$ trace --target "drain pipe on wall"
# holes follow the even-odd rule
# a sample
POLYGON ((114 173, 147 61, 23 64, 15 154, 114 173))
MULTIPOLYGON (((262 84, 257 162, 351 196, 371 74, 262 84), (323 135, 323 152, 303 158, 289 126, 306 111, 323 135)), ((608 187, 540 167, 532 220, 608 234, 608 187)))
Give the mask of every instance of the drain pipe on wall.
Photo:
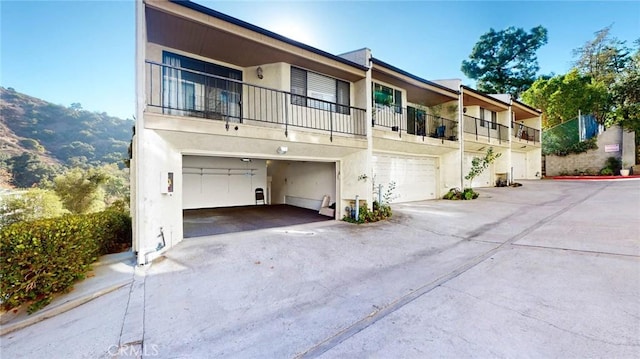
POLYGON ((355 198, 355 219, 358 220, 359 216, 359 195, 356 195, 355 198))
POLYGON ((163 249, 166 245, 163 229, 163 227, 160 227, 160 234, 156 237, 161 239, 156 248, 147 252, 144 253, 144 264, 146 265, 148 262, 148 255, 159 251, 163 249))

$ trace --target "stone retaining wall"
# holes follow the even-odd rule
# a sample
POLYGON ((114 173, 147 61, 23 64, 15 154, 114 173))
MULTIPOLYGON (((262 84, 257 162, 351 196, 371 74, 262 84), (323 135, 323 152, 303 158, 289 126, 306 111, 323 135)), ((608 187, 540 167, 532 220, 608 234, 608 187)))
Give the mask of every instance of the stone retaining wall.
POLYGON ((598 149, 590 150, 586 153, 572 154, 565 156, 547 155, 545 161, 546 169, 546 176, 571 175, 578 173, 584 173, 597 174, 605 165, 607 158, 612 157, 620 158, 631 166, 635 158, 635 134, 624 131, 619 127, 615 126, 608 129, 598 136, 597 143, 598 149), (613 151, 614 145, 618 145, 618 151, 613 151))

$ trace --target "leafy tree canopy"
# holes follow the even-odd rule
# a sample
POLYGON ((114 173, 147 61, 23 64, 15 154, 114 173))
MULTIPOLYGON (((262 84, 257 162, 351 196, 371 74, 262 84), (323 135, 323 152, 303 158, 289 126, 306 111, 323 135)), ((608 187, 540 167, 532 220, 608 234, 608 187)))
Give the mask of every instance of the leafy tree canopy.
POLYGON ((96 212, 105 209, 105 191, 101 186, 107 182, 109 175, 100 169, 92 168, 88 170, 84 170, 80 168, 72 168, 62 175, 57 176, 53 182, 53 187, 55 191, 61 199, 66 209, 75 214, 80 214, 96 212))
POLYGON ((614 109, 610 114, 608 119, 611 124, 619 124, 625 129, 631 131, 635 131, 637 136, 640 135, 640 38, 636 43, 637 48, 626 67, 617 78, 611 89, 612 97, 614 105, 614 109))
POLYGON ((595 114, 596 118, 604 118, 610 97, 606 88, 602 83, 592 81, 591 77, 579 73, 577 68, 564 75, 558 75, 548 79, 537 79, 529 89, 522 94, 523 101, 528 104, 543 111, 543 128, 547 129, 577 117, 579 112, 586 114, 595 114))
POLYGON ((40 182, 48 179, 55 175, 59 169, 58 167, 46 164, 42 161, 35 154, 26 152, 10 158, 5 161, 8 168, 12 170, 11 183, 14 186, 20 188, 28 188, 34 186, 40 182))
POLYGON ((37 188, 31 188, 21 193, 0 197, 0 227, 22 221, 29 221, 41 218, 48 218, 57 217, 69 212, 64 209, 59 197, 53 191, 37 188))
POLYGON ((517 97, 534 82, 539 69, 536 52, 541 46, 547 43, 547 30, 541 26, 537 26, 528 32, 521 28, 510 27, 501 31, 490 30, 480 37, 469 56, 469 60, 463 60, 461 68, 462 72, 471 79, 477 80, 477 89, 487 93, 507 93, 517 97))
POLYGON ((623 73, 631 60, 630 56, 631 50, 624 44, 626 43, 610 35, 611 26, 610 26, 595 32, 595 38, 587 42, 581 47, 573 50, 573 55, 578 57, 574 65, 582 74, 590 76, 594 81, 603 83, 605 86, 610 87, 615 83, 619 75, 623 73))

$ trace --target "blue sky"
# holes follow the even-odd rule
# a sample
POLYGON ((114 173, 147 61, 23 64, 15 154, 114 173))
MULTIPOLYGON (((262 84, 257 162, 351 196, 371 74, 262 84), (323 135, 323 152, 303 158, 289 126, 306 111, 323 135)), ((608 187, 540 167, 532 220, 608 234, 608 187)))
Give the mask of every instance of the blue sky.
MULTIPOLYGON (((563 73, 569 70, 573 60, 572 51, 592 38, 595 31, 613 24, 612 34, 629 44, 640 36, 640 1, 616 2, 540 1, 534 2, 512 1, 489 2, 435 1, 398 2, 394 1, 286 1, 270 2, 197 0, 203 5, 335 54, 365 47, 371 48, 375 57, 426 79, 462 78, 466 84, 473 85, 460 71, 461 61, 466 59, 480 36, 491 28, 498 30, 513 26, 529 29, 540 24, 549 30, 549 42, 537 52, 542 74, 563 73)), ((78 101, 85 109, 128 118, 134 115, 134 31, 134 1, 14 1, 0 0, 0 85, 65 106, 78 101)))

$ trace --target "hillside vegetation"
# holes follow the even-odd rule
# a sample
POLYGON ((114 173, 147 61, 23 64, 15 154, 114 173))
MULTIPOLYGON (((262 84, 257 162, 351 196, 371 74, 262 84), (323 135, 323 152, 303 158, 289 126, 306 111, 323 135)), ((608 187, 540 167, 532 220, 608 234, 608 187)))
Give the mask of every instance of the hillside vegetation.
POLYGON ((128 148, 132 134, 133 120, 125 120, 102 113, 87 111, 78 104, 73 104, 69 107, 54 104, 16 91, 11 88, 0 87, 0 169, 0 187, 30 187, 63 172, 65 168, 78 167, 84 168, 115 164, 121 169, 125 166, 125 161, 128 157, 128 148))

